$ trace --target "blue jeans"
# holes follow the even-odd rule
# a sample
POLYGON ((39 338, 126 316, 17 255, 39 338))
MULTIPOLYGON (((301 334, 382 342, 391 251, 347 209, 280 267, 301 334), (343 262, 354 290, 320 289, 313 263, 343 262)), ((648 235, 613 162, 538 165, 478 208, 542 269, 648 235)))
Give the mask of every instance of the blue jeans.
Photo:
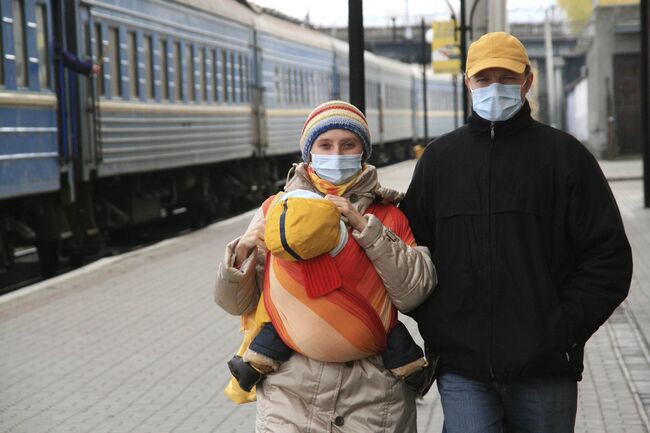
POLYGON ((573 379, 561 377, 548 377, 504 383, 498 382, 483 382, 472 380, 456 374, 444 373, 437 380, 444 416, 443 433, 573 433, 577 408, 577 382, 573 379))

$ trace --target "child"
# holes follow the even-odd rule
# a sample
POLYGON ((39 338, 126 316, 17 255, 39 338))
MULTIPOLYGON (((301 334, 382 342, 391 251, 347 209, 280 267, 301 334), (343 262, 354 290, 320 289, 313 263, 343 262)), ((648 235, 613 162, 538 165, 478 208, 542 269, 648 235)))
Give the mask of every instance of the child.
MULTIPOLYGON (((356 242, 349 239, 348 230, 336 206, 315 192, 298 189, 287 193, 279 194, 267 201, 263 207, 266 217, 265 242, 270 253, 277 260, 294 270, 299 270, 306 294, 312 300, 326 297, 338 290, 344 292, 350 289, 342 282, 335 258, 344 252, 349 243, 356 242)), ((384 367, 388 369, 418 395, 425 393, 431 384, 432 374, 427 361, 404 325, 396 319, 396 312, 391 303, 391 317, 378 325, 380 333, 384 334, 386 340, 381 353, 384 367)), ((229 369, 243 390, 248 391, 268 374, 278 370, 280 363, 288 360, 294 350, 285 343, 269 320, 263 326, 242 356, 234 356, 228 363, 229 369)), ((320 354, 311 353, 312 357, 326 361, 350 361, 373 354, 371 348, 370 353, 342 353, 338 355, 325 351, 320 354)), ((265 301, 266 291, 258 304, 258 314, 266 310, 265 301)), ((300 347, 300 342, 292 341, 293 345, 300 347)), ((347 250, 355 251, 351 244, 347 250)))

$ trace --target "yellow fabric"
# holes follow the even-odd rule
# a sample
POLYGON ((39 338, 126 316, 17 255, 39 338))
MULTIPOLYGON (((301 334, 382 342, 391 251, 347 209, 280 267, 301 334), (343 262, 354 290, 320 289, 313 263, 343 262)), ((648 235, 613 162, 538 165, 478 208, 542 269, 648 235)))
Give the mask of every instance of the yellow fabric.
POLYGON ((299 259, 306 260, 319 256, 332 250, 338 245, 340 233, 340 213, 336 205, 328 200, 311 198, 291 197, 285 200, 280 196, 272 203, 267 215, 267 220, 265 228, 265 243, 269 251, 275 256, 287 260, 294 261, 299 259), (286 243, 281 242, 283 234, 286 243))
POLYGON ((326 180, 319 177, 310 165, 307 168, 311 183, 322 193, 326 195, 329 194, 338 196, 342 196, 346 191, 352 187, 357 180, 359 176, 363 171, 363 169, 355 176, 345 183, 338 185, 336 185, 326 180))
MULTIPOLYGON (((256 311, 240 317, 241 322, 241 326, 240 330, 244 335, 241 343, 236 354, 242 357, 252 341, 258 334, 265 323, 272 322, 266 310, 264 303, 263 294, 260 297, 256 311)), ((242 389, 235 378, 231 376, 229 381, 224 390, 224 394, 232 401, 237 404, 242 404, 256 401, 256 389, 255 387, 249 392, 242 389)))
POLYGON ((482 70, 495 67, 504 68, 521 74, 530 63, 525 47, 516 37, 504 32, 492 32, 484 35, 476 41, 472 43, 468 51, 466 66, 466 74, 467 78, 471 77, 482 70))

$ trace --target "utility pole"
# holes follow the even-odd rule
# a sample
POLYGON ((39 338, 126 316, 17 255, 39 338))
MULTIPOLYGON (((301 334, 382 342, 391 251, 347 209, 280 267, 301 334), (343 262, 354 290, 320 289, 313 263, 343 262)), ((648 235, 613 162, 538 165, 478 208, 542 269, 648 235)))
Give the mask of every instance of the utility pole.
POLYGON ((362 0, 348 0, 349 9, 348 20, 349 60, 349 74, 350 102, 361 111, 365 114, 365 72, 364 49, 363 15, 362 0))
POLYGON ((557 127, 556 93, 555 73, 552 36, 551 30, 552 8, 547 8, 545 15, 545 23, 544 27, 545 33, 545 61, 546 65, 545 69, 546 75, 546 82, 548 102, 548 115, 550 126, 557 127))
POLYGON ((506 8, 506 0, 489 0, 488 13, 489 13, 488 24, 488 32, 503 31, 508 32, 508 28, 506 8))
POLYGON ((427 97, 427 82, 426 78, 427 62, 427 55, 431 53, 428 45, 427 45, 425 36, 426 30, 424 17, 421 22, 421 35, 422 57, 422 77, 423 99, 423 104, 424 116, 423 120, 424 124, 424 137, 426 142, 428 139, 428 120, 427 97))
MULTIPOLYGON (((466 0, 460 0, 460 38, 461 72, 464 73, 466 69, 467 47, 466 33, 467 29, 466 22, 466 0)), ((468 91, 467 87, 463 84, 462 88, 463 92, 463 113, 464 117, 463 122, 466 123, 469 116, 468 95, 468 91)))
POLYGON ((650 11, 648 5, 648 0, 641 0, 640 8, 641 12, 641 86, 642 93, 641 100, 641 134, 643 150, 643 164, 644 206, 650 209, 650 106, 650 71, 649 54, 650 45, 649 40, 650 34, 649 30, 650 22, 650 11))

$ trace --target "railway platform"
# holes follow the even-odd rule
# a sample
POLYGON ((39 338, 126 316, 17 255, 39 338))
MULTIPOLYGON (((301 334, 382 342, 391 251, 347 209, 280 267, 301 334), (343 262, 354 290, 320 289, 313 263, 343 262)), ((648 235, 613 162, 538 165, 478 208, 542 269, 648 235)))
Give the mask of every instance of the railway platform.
MULTIPOLYGON (((235 406, 221 392, 229 378, 226 363, 240 343, 239 320, 221 311, 212 300, 213 278, 227 241, 245 230, 252 211, 197 231, 130 253, 101 260, 74 271, 0 297, 0 433, 135 432, 139 433, 186 432, 251 433, 254 429, 254 404, 235 406)), ((650 433, 650 210, 642 208, 641 161, 618 161, 602 163, 620 207, 634 253, 635 267, 630 296, 587 344, 584 378, 579 387, 579 404, 576 432, 611 432, 650 433)), ((441 432, 442 414, 435 388, 418 405, 419 432, 441 432)), ((415 163, 409 161, 381 169, 382 183, 405 190, 415 163)))

